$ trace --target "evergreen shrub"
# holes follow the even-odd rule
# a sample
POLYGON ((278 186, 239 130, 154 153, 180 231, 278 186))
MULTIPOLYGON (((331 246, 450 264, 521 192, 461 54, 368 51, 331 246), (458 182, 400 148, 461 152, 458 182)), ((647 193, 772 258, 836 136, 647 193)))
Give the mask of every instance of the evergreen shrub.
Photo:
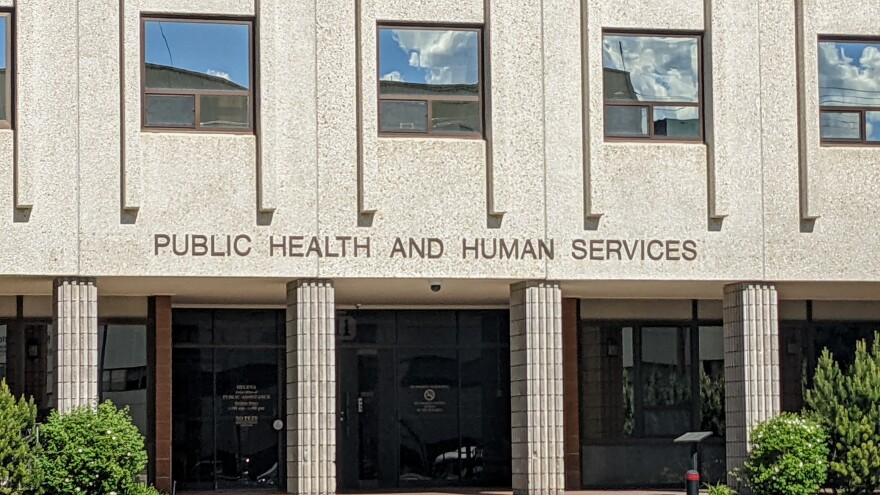
POLYGON ((40 481, 40 473, 35 456, 37 448, 34 438, 37 410, 33 400, 17 399, 13 396, 4 379, 0 384, 0 494, 7 495, 16 494, 41 494, 40 481))
POLYGON ((857 342, 854 363, 844 372, 828 350, 824 349, 818 364, 812 389, 807 392, 806 401, 809 414, 827 431, 830 456, 829 471, 830 485, 844 495, 870 495, 880 490, 880 334, 875 334, 873 349, 869 351, 865 340, 857 342))

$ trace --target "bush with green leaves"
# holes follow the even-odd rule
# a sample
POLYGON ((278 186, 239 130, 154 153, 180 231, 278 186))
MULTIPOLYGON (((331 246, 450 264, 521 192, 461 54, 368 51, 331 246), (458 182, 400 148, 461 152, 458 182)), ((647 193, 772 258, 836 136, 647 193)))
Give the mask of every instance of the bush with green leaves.
POLYGON ((37 450, 34 435, 37 410, 33 400, 17 399, 13 396, 4 379, 0 384, 0 494, 6 495, 17 494, 41 494, 40 475, 35 456, 37 450))
POLYGON ((875 334, 873 350, 869 351, 865 340, 857 343, 854 361, 845 373, 827 349, 823 351, 817 367, 812 390, 807 391, 806 400, 809 413, 828 433, 830 454, 829 475, 830 485, 845 495, 873 494, 880 489, 880 334, 875 334))
POLYGON ((737 495, 734 489, 720 482, 714 485, 710 484, 705 484, 705 488, 708 495, 737 495))
POLYGON ((127 491, 125 495, 163 495, 157 489, 152 486, 141 484, 136 484, 127 491))
POLYGON ((101 404, 95 409, 89 407, 79 408, 67 413, 53 412, 40 431, 40 441, 42 448, 38 460, 44 474, 44 485, 49 492, 55 495, 101 495, 139 493, 135 479, 147 464, 144 439, 132 422, 127 410, 119 410, 109 401, 101 404))
POLYGON ((749 488, 757 495, 815 495, 827 479, 828 457, 827 435, 821 426, 813 421, 795 414, 787 413, 758 425, 752 433, 751 450, 741 472, 741 476, 749 488))

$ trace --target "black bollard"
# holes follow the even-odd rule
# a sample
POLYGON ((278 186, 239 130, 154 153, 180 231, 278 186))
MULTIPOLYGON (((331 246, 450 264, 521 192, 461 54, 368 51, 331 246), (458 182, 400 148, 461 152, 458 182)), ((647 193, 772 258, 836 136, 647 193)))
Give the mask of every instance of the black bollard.
POLYGON ((700 475, 698 471, 694 470, 687 471, 685 476, 686 486, 686 495, 699 495, 700 481, 700 475))

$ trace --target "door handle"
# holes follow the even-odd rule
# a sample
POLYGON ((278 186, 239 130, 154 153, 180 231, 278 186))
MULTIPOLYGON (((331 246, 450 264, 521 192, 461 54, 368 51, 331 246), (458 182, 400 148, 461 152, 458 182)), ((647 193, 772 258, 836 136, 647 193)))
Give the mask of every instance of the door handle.
POLYGON ((364 411, 364 401, 362 397, 358 397, 357 402, 357 407, 358 413, 363 413, 364 411))

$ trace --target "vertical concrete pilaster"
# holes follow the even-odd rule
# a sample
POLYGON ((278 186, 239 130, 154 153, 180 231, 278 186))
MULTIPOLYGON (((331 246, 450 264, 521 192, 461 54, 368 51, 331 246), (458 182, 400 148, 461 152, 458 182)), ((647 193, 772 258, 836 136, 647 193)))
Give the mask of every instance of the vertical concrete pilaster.
POLYGON ((286 348, 287 360, 287 492, 304 495, 333 495, 336 491, 336 404, 335 329, 335 294, 332 282, 325 280, 301 280, 287 284, 286 348))
POLYGON ((53 283, 53 347, 55 351, 55 370, 53 386, 55 405, 60 412, 66 412, 81 406, 96 406, 98 398, 98 369, 97 290, 95 280, 90 278, 58 278, 53 283))
POLYGON ((561 495, 564 490, 563 382, 562 347, 562 321, 561 292, 558 282, 521 282, 511 286, 510 304, 511 400, 513 491, 515 495, 561 495))
POLYGON ((780 413, 779 329, 777 295, 775 285, 762 283, 742 283, 726 286, 724 293, 724 340, 727 471, 741 467, 747 455, 751 431, 757 423, 770 419, 780 413))

